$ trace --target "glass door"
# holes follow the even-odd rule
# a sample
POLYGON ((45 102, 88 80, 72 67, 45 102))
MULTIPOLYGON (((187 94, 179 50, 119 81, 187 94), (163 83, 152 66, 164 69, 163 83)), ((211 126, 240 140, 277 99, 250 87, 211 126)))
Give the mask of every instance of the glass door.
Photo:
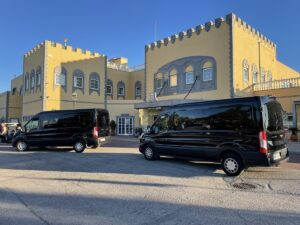
POLYGON ((133 117, 119 117, 118 120, 118 135, 133 135, 133 117))

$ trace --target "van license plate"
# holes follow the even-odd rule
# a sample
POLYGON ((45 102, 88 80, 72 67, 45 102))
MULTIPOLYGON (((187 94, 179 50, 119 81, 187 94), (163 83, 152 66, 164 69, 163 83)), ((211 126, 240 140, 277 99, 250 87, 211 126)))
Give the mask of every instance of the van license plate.
POLYGON ((281 158, 281 154, 280 153, 282 152, 278 151, 280 152, 275 152, 273 155, 273 160, 277 160, 281 158))
POLYGON ((105 140, 105 138, 100 138, 100 142, 104 142, 105 140))

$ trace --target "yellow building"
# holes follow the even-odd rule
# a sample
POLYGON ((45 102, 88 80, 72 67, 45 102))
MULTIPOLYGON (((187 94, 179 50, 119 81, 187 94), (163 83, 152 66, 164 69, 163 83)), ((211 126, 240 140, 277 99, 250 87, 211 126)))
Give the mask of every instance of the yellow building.
POLYGON ((22 118, 23 123, 40 111, 79 108, 105 108, 109 110, 111 119, 117 121, 117 135, 132 135, 135 127, 150 125, 163 108, 182 102, 229 98, 258 95, 276 95, 282 104, 288 118, 289 126, 296 125, 300 128, 300 88, 299 73, 277 60, 276 45, 270 40, 234 14, 229 14, 225 16, 167 37, 145 46, 145 64, 134 68, 128 67, 128 59, 124 57, 109 59, 104 55, 48 41, 43 42, 24 55, 23 64, 23 74, 12 81, 11 91, 0 95, 0 117, 7 119, 22 118), (15 110, 7 110, 9 106, 15 110))
MULTIPOLYGON (((165 107, 180 102, 230 98, 246 96, 251 96, 259 94, 256 90, 260 90, 259 86, 271 89, 275 81, 290 78, 299 79, 299 72, 292 69, 277 60, 275 44, 240 18, 233 14, 229 14, 225 18, 221 17, 214 20, 152 43, 145 46, 145 57, 146 97, 147 101, 136 105, 139 110, 141 119, 141 123, 146 125, 151 124, 161 110, 165 107)), ((290 104, 284 108, 288 113, 292 112, 293 106, 290 104)), ((300 93, 295 98, 300 100, 300 93)), ((268 91, 262 94, 268 94, 268 91)))
POLYGON ((142 101, 144 93, 142 89, 144 81, 144 73, 143 67, 137 68, 128 68, 128 59, 123 57, 113 59, 108 61, 106 56, 76 48, 49 41, 45 41, 24 55, 23 81, 24 87, 22 106, 23 111, 22 116, 22 121, 25 122, 37 113, 42 111, 85 108, 107 108, 110 112, 111 119, 117 121, 118 125, 117 133, 124 135, 132 135, 134 127, 139 126, 138 111, 134 109, 134 104, 142 101))

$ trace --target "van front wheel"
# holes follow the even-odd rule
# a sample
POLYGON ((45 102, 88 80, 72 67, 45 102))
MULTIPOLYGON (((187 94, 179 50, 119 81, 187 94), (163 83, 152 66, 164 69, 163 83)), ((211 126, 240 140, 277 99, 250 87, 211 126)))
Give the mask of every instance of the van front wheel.
POLYGON ((228 176, 238 176, 244 169, 244 165, 240 157, 234 154, 230 153, 228 154, 227 154, 222 158, 221 162, 223 170, 228 176))
POLYGON ((22 152, 28 150, 29 146, 28 145, 25 141, 21 140, 19 140, 16 145, 16 147, 17 151, 21 151, 22 152))
POLYGON ((85 150, 86 146, 85 142, 81 140, 77 140, 74 145, 74 149, 76 153, 81 153, 85 150))
POLYGON ((151 146, 147 146, 144 148, 144 152, 143 153, 146 160, 155 160, 159 158, 159 157, 155 152, 151 146))

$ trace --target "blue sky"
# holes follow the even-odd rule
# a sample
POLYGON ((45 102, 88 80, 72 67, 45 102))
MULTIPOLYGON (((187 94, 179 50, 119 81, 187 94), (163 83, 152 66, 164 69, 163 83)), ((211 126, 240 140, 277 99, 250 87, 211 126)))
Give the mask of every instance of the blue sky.
POLYGON ((98 52, 102 54, 106 54, 109 58, 121 56, 128 57, 130 66, 144 64, 144 45, 154 41, 154 24, 157 24, 156 39, 161 39, 167 36, 209 21, 232 12, 236 14, 277 44, 277 58, 300 72, 300 0, 287 0, 283 1, 273 0, 242 0, 238 1, 234 0, 186 0, 182 1, 176 0, 150 0, 117 0, 113 1, 89 0, 53 0, 49 1, 33 0, 0 0, 0 92, 10 88, 10 79, 16 74, 22 74, 22 60, 23 54, 45 39, 62 42, 66 36, 69 40, 68 45, 98 52))

